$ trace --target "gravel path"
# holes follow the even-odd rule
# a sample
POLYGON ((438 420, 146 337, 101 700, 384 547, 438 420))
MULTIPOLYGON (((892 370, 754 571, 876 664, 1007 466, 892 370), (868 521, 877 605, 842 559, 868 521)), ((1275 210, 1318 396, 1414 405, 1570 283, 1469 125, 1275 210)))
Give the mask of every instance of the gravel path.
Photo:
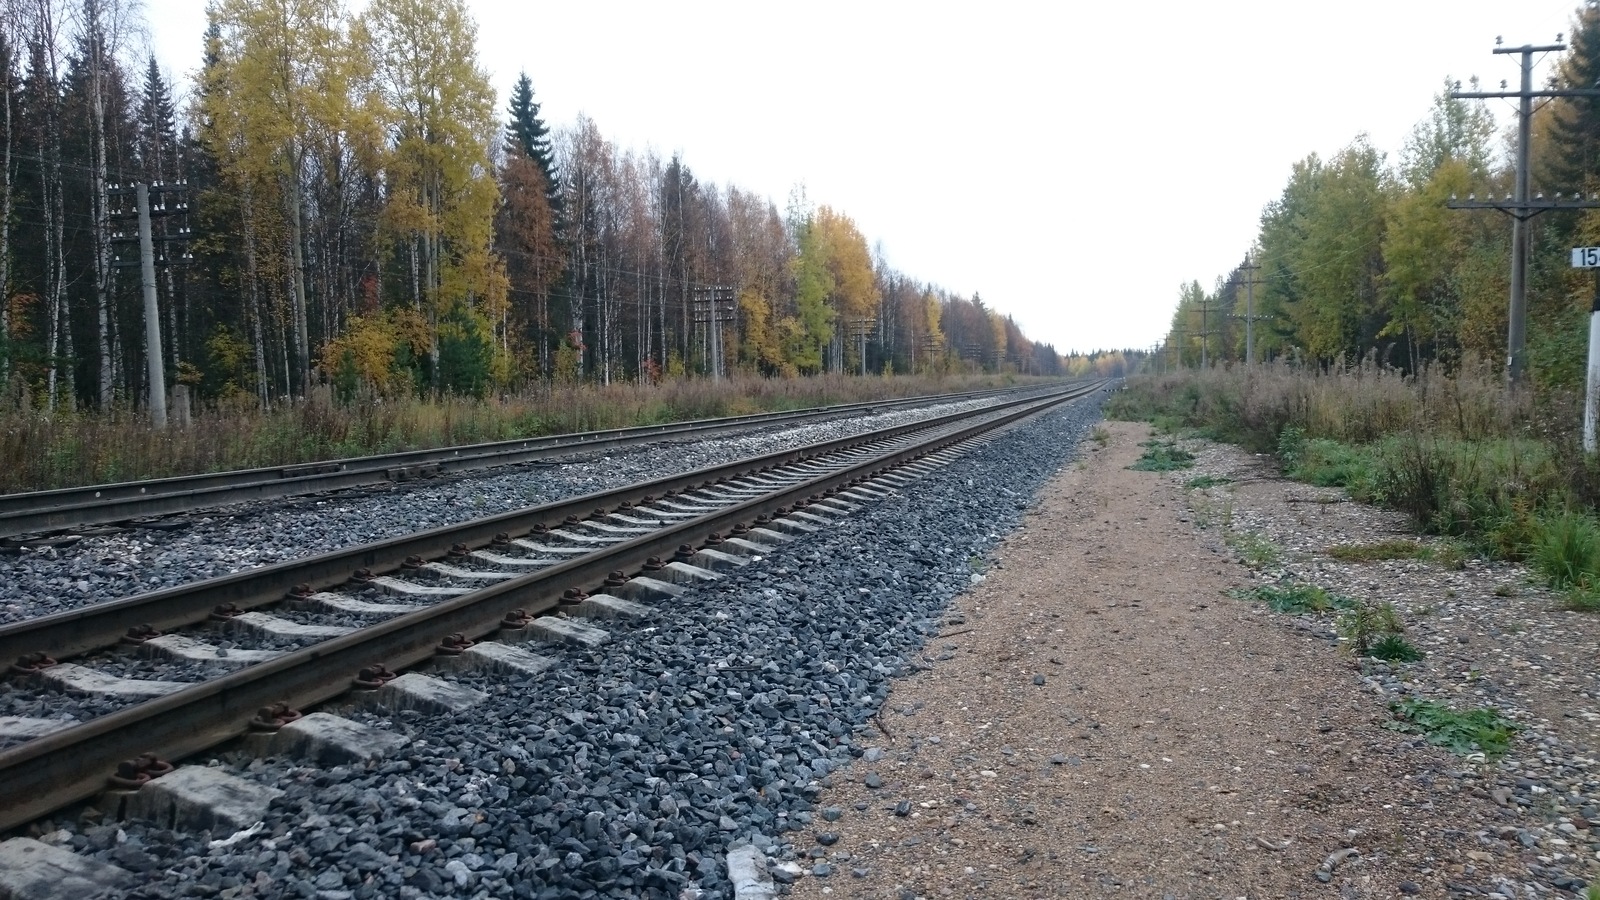
POLYGON ((284 790, 259 831, 224 844, 209 843, 228 835, 177 833, 134 822, 102 824, 93 810, 35 828, 44 839, 141 872, 140 897, 589 897, 728 898, 733 894, 722 858, 732 845, 751 842, 780 856, 807 849, 783 844, 820 822, 814 800, 833 771, 875 741, 874 721, 894 674, 914 670, 926 636, 938 630, 949 600, 972 583, 984 554, 1019 520, 1041 483, 1069 463, 1099 410, 1096 398, 1041 417, 849 517, 719 581, 657 606, 644 620, 617 625, 613 641, 600 649, 539 648, 558 660, 554 669, 528 679, 445 676, 489 692, 490 700, 464 714, 431 716, 370 710, 351 714, 408 736, 407 748, 373 767, 310 768, 292 761, 220 756, 217 763, 284 790))
POLYGON ((992 404, 981 399, 759 431, 748 435, 650 445, 598 455, 582 454, 552 463, 344 493, 238 505, 187 517, 188 526, 143 528, 87 537, 69 546, 0 556, 0 625, 285 560, 621 486, 639 481, 992 404))
POLYGON ((1203 444, 1197 468, 1167 475, 1129 471, 1148 429, 1119 422, 1108 427, 1109 444, 1048 486, 1038 507, 996 552, 991 577, 959 600, 923 654, 931 668, 896 684, 887 701, 875 749, 836 773, 817 801, 822 818, 794 842, 800 860, 774 862, 796 898, 1087 897, 1233 898, 1574 897, 1596 873, 1594 726, 1596 619, 1558 611, 1511 567, 1335 563, 1329 545, 1394 538, 1396 518, 1276 477, 1265 461, 1231 448, 1203 444), (1356 662, 1339 643, 1331 616, 1289 616, 1225 595, 1225 589, 1300 579, 1366 599, 1395 601, 1427 660, 1406 666, 1356 662), (1462 710, 1493 702, 1524 727, 1504 760, 1471 760, 1394 730, 1387 702, 1408 693, 1443 700, 1462 710), (1201 490, 1184 486, 1201 474, 1234 481, 1201 490))

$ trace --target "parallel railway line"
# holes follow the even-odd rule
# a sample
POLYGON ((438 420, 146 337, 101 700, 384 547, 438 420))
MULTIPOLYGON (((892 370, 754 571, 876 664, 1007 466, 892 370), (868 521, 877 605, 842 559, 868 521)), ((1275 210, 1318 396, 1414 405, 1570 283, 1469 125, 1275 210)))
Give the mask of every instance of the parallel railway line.
POLYGON ((766 425, 792 424, 842 415, 988 397, 1015 392, 1009 389, 836 405, 798 410, 595 431, 307 463, 24 493, 0 494, 0 539, 188 512, 223 505, 363 487, 537 461, 579 452, 600 451, 658 441, 695 440, 766 425))
POLYGON ((171 759, 198 752, 244 732, 265 706, 309 707, 347 692, 359 671, 403 669, 427 661, 445 644, 459 647, 494 634, 516 642, 545 614, 575 605, 574 589, 663 590, 662 578, 696 577, 696 566, 741 565, 735 551, 756 552, 785 539, 775 528, 806 530, 876 494, 862 482, 952 447, 1098 389, 1098 383, 1005 402, 977 413, 960 413, 711 468, 142 595, 0 628, 0 659, 66 659, 111 645, 132 628, 141 636, 195 625, 220 608, 224 619, 237 620, 271 604, 324 604, 347 584, 358 593, 399 595, 385 621, 303 647, 0 751, 0 829, 11 828, 97 792, 120 762, 151 752, 171 759))

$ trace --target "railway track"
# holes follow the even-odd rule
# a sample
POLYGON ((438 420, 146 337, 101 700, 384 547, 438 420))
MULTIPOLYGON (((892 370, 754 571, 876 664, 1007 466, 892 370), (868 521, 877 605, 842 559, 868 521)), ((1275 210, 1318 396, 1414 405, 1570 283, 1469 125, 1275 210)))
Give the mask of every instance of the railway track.
POLYGON ((697 439, 768 425, 788 425, 829 417, 1019 393, 1014 388, 828 406, 785 412, 767 413, 503 441, 308 463, 34 492, 0 494, 0 538, 16 545, 38 540, 43 533, 185 513, 213 507, 414 480, 488 468, 529 463, 578 452, 606 450, 652 442, 697 439))
POLYGON ((174 760, 289 718, 270 711, 306 709, 361 687, 380 687, 393 673, 438 657, 485 656, 504 665, 532 664, 520 644, 537 639, 600 640, 584 613, 627 615, 628 603, 679 593, 688 585, 743 562, 880 496, 890 486, 951 457, 952 448, 1100 388, 1093 384, 828 442, 129 598, 0 628, 0 659, 18 659, 20 676, 86 691, 94 679, 69 660, 129 639, 147 651, 215 665, 251 664, 197 683, 141 683, 147 693, 122 709, 0 750, 0 830, 12 828, 104 790, 109 776, 147 753, 174 760), (217 627, 233 635, 266 634, 297 645, 296 649, 239 650, 209 643, 217 627), (380 619, 365 628, 316 624, 317 617, 332 614, 380 619))

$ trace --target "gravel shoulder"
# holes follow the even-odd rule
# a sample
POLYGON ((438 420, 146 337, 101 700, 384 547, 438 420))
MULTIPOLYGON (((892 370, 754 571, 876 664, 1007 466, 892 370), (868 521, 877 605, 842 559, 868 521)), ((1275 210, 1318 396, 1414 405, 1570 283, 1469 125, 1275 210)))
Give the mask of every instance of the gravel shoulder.
POLYGON ((1272 897, 1569 897, 1600 869, 1586 812, 1600 795, 1594 766, 1596 620, 1560 612, 1512 567, 1449 568, 1433 562, 1335 563, 1324 553, 1330 544, 1394 538, 1399 520, 1323 491, 1278 479, 1264 462, 1234 448, 1205 445, 1196 468, 1168 475, 1128 470, 1150 432, 1142 425, 1109 422, 1105 447, 1088 442, 1082 463, 1051 480, 1019 527, 993 552, 985 578, 949 606, 943 629, 924 646, 921 672, 897 681, 877 718, 876 745, 826 780, 810 830, 789 836, 802 861, 793 897, 1272 897), (1356 597, 1394 601, 1428 659, 1411 667, 1359 665, 1334 636, 1332 617, 1290 616, 1225 595, 1227 589, 1284 579, 1306 580, 1356 597), (1389 701, 1409 693, 1447 701, 1463 709, 1492 702, 1525 726, 1503 761, 1473 761, 1389 728, 1389 701), (1184 488, 1201 473, 1235 480, 1202 490, 1184 488), (1245 565, 1237 548, 1275 548, 1245 565))

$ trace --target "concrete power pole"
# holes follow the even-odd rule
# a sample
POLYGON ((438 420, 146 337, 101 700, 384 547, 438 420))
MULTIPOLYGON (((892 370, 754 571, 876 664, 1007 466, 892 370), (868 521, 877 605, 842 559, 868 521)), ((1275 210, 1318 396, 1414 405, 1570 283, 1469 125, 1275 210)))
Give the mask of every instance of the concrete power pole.
MULTIPOLYGON (((156 264, 167 266, 187 264, 193 258, 187 251, 180 257, 174 258, 165 245, 189 240, 191 230, 186 226, 177 227, 158 237, 154 233, 152 222, 153 217, 182 216, 187 214, 186 184, 156 184, 112 185, 107 192, 112 197, 125 197, 131 194, 135 201, 135 212, 130 214, 125 210, 112 214, 118 220, 137 219, 138 234, 132 237, 120 235, 113 237, 112 244, 138 243, 140 260, 115 260, 113 266, 119 268, 138 266, 141 272, 146 340, 147 375, 149 383, 148 407, 153 426, 160 430, 167 425, 167 401, 162 332, 155 272, 156 264), (159 241, 164 245, 163 257, 157 261, 154 245, 159 241)), ((167 340, 175 340, 177 335, 168 335, 167 340)), ((185 407, 180 402, 180 414, 185 407)))
POLYGON ((1453 196, 1446 206, 1453 209, 1493 209, 1508 213, 1513 219, 1512 252, 1507 343, 1507 382, 1514 388, 1522 382, 1526 368, 1525 349, 1527 300, 1526 294, 1530 220, 1540 213, 1554 209, 1600 208, 1600 202, 1575 194, 1571 202, 1562 202, 1560 194, 1547 201, 1542 194, 1531 196, 1530 155, 1532 102, 1534 98, 1577 97, 1600 97, 1600 89, 1551 89, 1539 91, 1532 90, 1532 72, 1535 54, 1564 51, 1566 47, 1559 34, 1555 43, 1537 46, 1506 47, 1496 46, 1492 52, 1497 55, 1520 54, 1520 82, 1518 91, 1503 90, 1496 92, 1454 90, 1450 94, 1451 99, 1483 99, 1498 98, 1518 100, 1518 138, 1515 168, 1515 194, 1499 202, 1491 198, 1481 201, 1470 195, 1468 201, 1458 201, 1453 196))
POLYGON ((146 350, 149 385, 149 410, 154 428, 164 429, 167 423, 166 406, 166 391, 159 311, 156 289, 154 250, 150 212, 149 188, 145 183, 138 183, 135 188, 139 233, 140 261, 146 331, 146 350))

